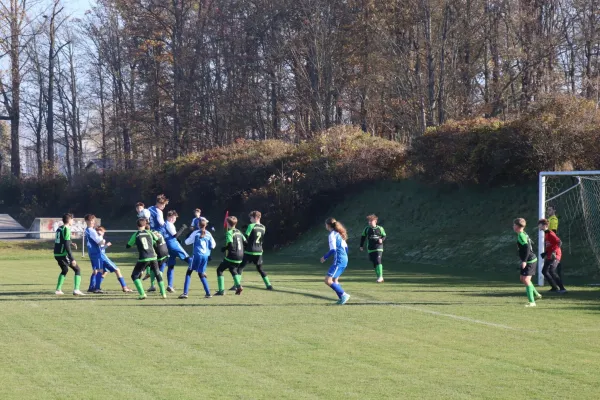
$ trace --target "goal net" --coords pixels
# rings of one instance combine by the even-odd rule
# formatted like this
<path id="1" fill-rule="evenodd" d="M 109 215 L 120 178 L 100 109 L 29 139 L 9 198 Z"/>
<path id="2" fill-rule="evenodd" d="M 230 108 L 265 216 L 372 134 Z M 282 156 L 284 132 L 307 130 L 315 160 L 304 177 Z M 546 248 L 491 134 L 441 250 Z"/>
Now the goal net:
<path id="1" fill-rule="evenodd" d="M 563 263 L 571 275 L 584 275 L 593 269 L 600 270 L 600 171 L 574 171 L 570 172 L 541 172 L 539 180 L 539 218 L 549 218 L 554 212 L 558 219 L 558 226 L 557 233 L 562 242 Z M 538 238 L 539 257 L 540 261 L 538 265 L 538 285 L 544 285 L 544 278 L 541 272 L 543 265 L 540 254 L 544 252 L 544 235 L 541 231 Z"/>

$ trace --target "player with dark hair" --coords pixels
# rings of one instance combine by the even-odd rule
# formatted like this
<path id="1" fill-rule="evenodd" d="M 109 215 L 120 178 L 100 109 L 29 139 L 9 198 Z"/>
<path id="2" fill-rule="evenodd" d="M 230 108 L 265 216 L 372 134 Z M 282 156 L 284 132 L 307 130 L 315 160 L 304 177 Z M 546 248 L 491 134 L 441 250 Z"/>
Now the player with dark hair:
<path id="1" fill-rule="evenodd" d="M 81 273 L 76 261 L 73 256 L 71 249 L 71 247 L 76 248 L 76 244 L 71 241 L 71 227 L 73 220 L 73 214 L 64 214 L 62 218 L 63 225 L 58 228 L 55 235 L 54 254 L 55 259 L 61 269 L 61 273 L 59 275 L 55 293 L 57 295 L 63 295 L 62 288 L 65 279 L 70 267 L 74 272 L 74 286 L 73 295 L 78 296 L 82 296 L 85 294 L 80 291 Z"/>
<path id="2" fill-rule="evenodd" d="M 160 290 L 161 297 L 166 298 L 165 286 L 158 267 L 157 259 L 157 255 L 154 249 L 154 245 L 156 238 L 150 231 L 146 229 L 147 222 L 146 218 L 139 218 L 137 222 L 138 231 L 132 235 L 126 246 L 128 249 L 136 245 L 139 256 L 131 276 L 139 295 L 139 299 L 142 300 L 146 298 L 141 279 L 142 272 L 149 266 L 156 276 Z"/>
<path id="3" fill-rule="evenodd" d="M 383 243 L 386 238 L 386 233 L 383 227 L 378 225 L 378 217 L 373 214 L 368 216 L 367 215 L 368 226 L 363 231 L 360 243 L 360 251 L 364 251 L 364 243 L 367 242 L 367 252 L 376 272 L 377 279 L 377 283 L 384 283 L 383 274 L 382 256 L 383 254 Z"/>

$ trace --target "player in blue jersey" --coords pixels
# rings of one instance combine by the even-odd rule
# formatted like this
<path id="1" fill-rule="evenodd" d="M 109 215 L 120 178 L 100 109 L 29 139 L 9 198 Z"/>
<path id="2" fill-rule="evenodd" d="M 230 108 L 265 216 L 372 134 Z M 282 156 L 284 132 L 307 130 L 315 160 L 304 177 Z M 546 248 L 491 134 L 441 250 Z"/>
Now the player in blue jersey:
<path id="1" fill-rule="evenodd" d="M 189 268 L 191 267 L 192 259 L 183 248 L 177 239 L 178 239 L 179 234 L 175 228 L 175 223 L 179 214 L 174 210 L 170 210 L 167 214 L 167 219 L 164 230 L 164 236 L 169 252 L 169 257 L 167 265 L 168 268 L 167 273 L 167 278 L 168 284 L 167 291 L 171 293 L 176 293 L 173 286 L 174 276 L 174 269 L 177 258 L 179 258 L 187 263 Z"/>
<path id="2" fill-rule="evenodd" d="M 145 204 L 141 202 L 137 202 L 135 208 L 137 217 L 140 218 L 146 218 L 150 222 L 151 214 L 149 210 L 145 208 Z"/>
<path id="3" fill-rule="evenodd" d="M 350 297 L 342 288 L 337 280 L 344 272 L 348 264 L 348 246 L 346 242 L 347 238 L 347 234 L 346 230 L 342 224 L 333 218 L 326 219 L 325 227 L 330 232 L 328 240 L 329 244 L 329 251 L 319 260 L 323 263 L 333 256 L 333 263 L 329 269 L 324 282 L 335 291 L 339 299 L 337 303 L 341 305 L 346 304 Z"/>
<path id="4" fill-rule="evenodd" d="M 100 236 L 98 234 L 95 227 L 96 219 L 95 215 L 91 214 L 86 214 L 84 218 L 87 227 L 84 234 L 88 253 L 92 268 L 92 273 L 88 290 L 88 293 L 103 293 L 100 288 L 102 281 L 103 266 L 102 268 L 101 246 L 104 245 L 104 239 Z"/>
<path id="5" fill-rule="evenodd" d="M 194 251 L 191 265 L 190 265 L 186 274 L 183 293 L 179 298 L 184 299 L 188 298 L 188 294 L 191 281 L 191 276 L 193 272 L 197 272 L 203 285 L 205 292 L 205 297 L 208 298 L 212 297 L 210 293 L 206 272 L 206 270 L 211 252 L 216 246 L 216 242 L 210 233 L 206 229 L 209 220 L 202 218 L 197 229 L 185 240 L 185 244 L 188 245 L 194 244 Z"/>
<path id="6" fill-rule="evenodd" d="M 149 208 L 150 217 L 149 221 L 151 230 L 160 232 L 161 234 L 165 235 L 165 226 L 166 224 L 164 218 L 163 211 L 169 201 L 164 194 L 157 195 L 156 205 Z"/>
<path id="7" fill-rule="evenodd" d="M 106 254 L 106 249 L 112 245 L 110 242 L 106 242 L 106 240 L 104 236 L 106 229 L 101 226 L 95 229 L 99 236 L 105 241 L 104 245 L 100 246 L 103 271 L 102 274 L 102 280 L 104 279 L 107 273 L 115 273 L 120 284 L 123 292 L 128 293 L 133 292 L 127 285 L 123 276 L 120 270 L 116 265 Z M 101 290 L 101 285 L 102 281 L 96 285 L 96 290 Z"/>

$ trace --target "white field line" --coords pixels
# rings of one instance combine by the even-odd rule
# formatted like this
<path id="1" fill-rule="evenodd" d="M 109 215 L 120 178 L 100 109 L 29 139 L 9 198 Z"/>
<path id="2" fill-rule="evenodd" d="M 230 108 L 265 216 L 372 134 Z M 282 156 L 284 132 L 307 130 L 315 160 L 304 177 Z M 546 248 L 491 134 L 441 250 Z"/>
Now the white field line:
<path id="1" fill-rule="evenodd" d="M 361 301 L 363 303 L 377 305 L 388 305 L 404 309 L 442 317 L 450 318 L 456 320 L 461 321 L 507 330 L 529 333 L 534 333 L 541 332 L 538 330 L 527 330 L 506 325 L 479 320 L 472 318 L 446 313 L 426 309 L 412 306 L 397 304 L 393 304 L 389 302 L 372 301 L 363 299 L 358 296 L 350 294 L 352 299 Z M 322 295 L 323 292 L 312 291 L 289 287 L 278 286 L 283 289 L 287 289 L 312 294 Z"/>

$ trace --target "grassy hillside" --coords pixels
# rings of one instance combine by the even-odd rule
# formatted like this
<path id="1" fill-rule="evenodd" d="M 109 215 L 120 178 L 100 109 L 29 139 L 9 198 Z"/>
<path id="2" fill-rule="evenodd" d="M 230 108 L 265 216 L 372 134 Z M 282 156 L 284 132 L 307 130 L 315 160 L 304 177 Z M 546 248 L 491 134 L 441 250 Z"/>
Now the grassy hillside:
<path id="1" fill-rule="evenodd" d="M 377 214 L 388 235 L 384 259 L 388 265 L 392 262 L 436 265 L 442 270 L 451 268 L 454 274 L 459 269 L 466 274 L 476 271 L 494 273 L 516 272 L 516 252 L 515 235 L 512 231 L 512 220 L 517 217 L 524 217 L 529 221 L 528 234 L 537 243 L 537 188 L 535 184 L 490 188 L 455 188 L 436 186 L 428 186 L 411 181 L 398 182 L 383 182 L 373 186 L 371 190 L 364 191 L 331 208 L 329 214 L 343 222 L 349 230 L 349 244 L 352 255 L 357 256 L 360 236 L 366 223 L 364 217 L 371 213 Z M 563 236 L 565 254 L 564 261 L 565 275 L 593 279 L 598 273 L 598 267 L 586 243 L 576 239 L 569 241 Z M 322 224 L 318 223 L 313 229 L 305 234 L 293 245 L 280 252 L 287 256 L 309 255 L 316 257 L 326 251 L 326 234 Z"/>

